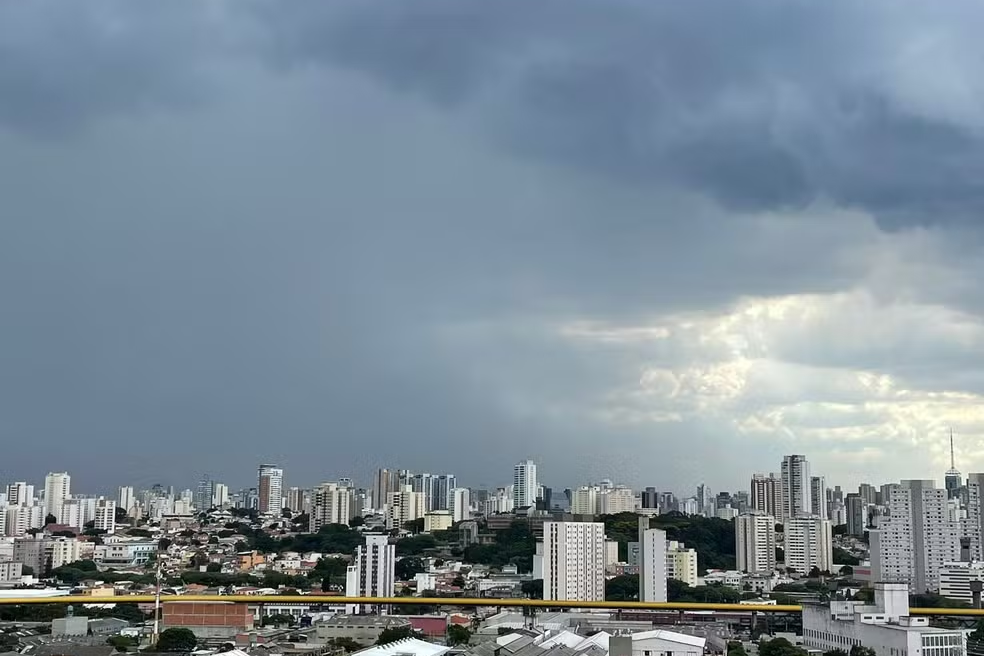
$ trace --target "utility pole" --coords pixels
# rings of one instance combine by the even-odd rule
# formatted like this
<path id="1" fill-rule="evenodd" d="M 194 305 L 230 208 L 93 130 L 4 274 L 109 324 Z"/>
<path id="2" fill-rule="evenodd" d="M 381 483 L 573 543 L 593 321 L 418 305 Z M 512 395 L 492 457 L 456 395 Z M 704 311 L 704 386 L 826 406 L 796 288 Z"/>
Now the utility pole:
<path id="1" fill-rule="evenodd" d="M 163 556 L 158 549 L 158 554 L 156 570 L 156 585 L 153 628 L 152 639 L 152 648 L 155 648 L 159 640 L 159 630 L 161 610 L 161 599 L 163 571 Z"/>

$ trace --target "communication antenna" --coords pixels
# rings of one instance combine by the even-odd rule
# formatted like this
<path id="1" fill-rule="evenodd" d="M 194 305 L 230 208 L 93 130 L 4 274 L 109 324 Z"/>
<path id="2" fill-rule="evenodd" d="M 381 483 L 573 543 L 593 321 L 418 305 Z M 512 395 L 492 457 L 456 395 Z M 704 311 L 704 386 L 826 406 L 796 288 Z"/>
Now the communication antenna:
<path id="1" fill-rule="evenodd" d="M 953 439 L 953 431 L 951 426 L 950 431 L 950 441 L 951 463 L 951 470 L 955 470 L 954 446 Z"/>

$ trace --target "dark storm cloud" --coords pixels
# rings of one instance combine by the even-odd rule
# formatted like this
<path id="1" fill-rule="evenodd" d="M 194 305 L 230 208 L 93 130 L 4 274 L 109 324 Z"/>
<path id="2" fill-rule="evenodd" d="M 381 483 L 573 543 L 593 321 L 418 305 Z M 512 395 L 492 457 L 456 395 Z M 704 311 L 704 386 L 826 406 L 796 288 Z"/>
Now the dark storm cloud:
<path id="1" fill-rule="evenodd" d="M 969 5 L 934 9 L 926 4 L 904 10 L 913 17 L 898 21 L 898 6 L 890 3 L 788 3 L 766 0 L 697 6 L 679 3 L 558 1 L 538 3 L 426 0 L 414 3 L 298 3 L 269 9 L 263 19 L 275 27 L 277 56 L 282 62 L 304 57 L 364 71 L 395 87 L 471 113 L 510 147 L 642 185 L 686 185 L 739 209 L 797 207 L 821 197 L 871 210 L 885 223 L 972 221 L 983 208 L 984 143 L 980 131 L 949 116 L 951 98 L 940 97 L 935 112 L 912 106 L 898 90 L 899 61 L 926 37 L 957 40 L 957 56 L 947 63 L 970 85 L 980 52 L 973 36 L 962 32 L 959 23 L 979 13 Z M 931 51 L 921 58 L 932 65 Z"/>

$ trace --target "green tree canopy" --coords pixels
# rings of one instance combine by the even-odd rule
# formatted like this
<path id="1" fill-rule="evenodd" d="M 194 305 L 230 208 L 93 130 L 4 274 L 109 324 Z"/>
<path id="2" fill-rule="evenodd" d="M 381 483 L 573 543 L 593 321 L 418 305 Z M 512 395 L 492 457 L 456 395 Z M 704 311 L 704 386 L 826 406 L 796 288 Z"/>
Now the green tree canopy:
<path id="1" fill-rule="evenodd" d="M 759 656 L 805 656 L 806 651 L 794 645 L 784 638 L 773 638 L 769 640 L 761 642 L 759 648 Z"/>
<path id="2" fill-rule="evenodd" d="M 471 635 L 470 631 L 465 627 L 457 624 L 452 624 L 448 627 L 446 641 L 447 645 L 452 647 L 462 645 L 466 645 L 470 642 Z"/>
<path id="3" fill-rule="evenodd" d="M 876 651 L 872 648 L 859 645 L 854 645 L 850 651 L 849 656 L 876 656 Z"/>
<path id="4" fill-rule="evenodd" d="M 166 652 L 189 652 L 194 650 L 197 645 L 197 639 L 194 633 L 190 629 L 184 628 L 177 627 L 164 630 L 160 635 L 156 648 L 157 651 Z"/>
<path id="5" fill-rule="evenodd" d="M 413 556 L 405 556 L 396 561 L 395 566 L 395 574 L 398 580 L 405 581 L 412 580 L 417 573 L 425 572 L 425 568 L 423 562 L 420 558 Z"/>
<path id="6" fill-rule="evenodd" d="M 383 645 L 414 636 L 414 632 L 411 626 L 406 626 L 400 627 L 385 628 L 380 634 L 376 642 L 376 645 Z"/>
<path id="7" fill-rule="evenodd" d="M 638 601 L 640 589 L 639 575 L 620 575 L 606 581 L 605 588 L 606 600 L 611 601 Z"/>
<path id="8" fill-rule="evenodd" d="M 740 641 L 729 641 L 727 645 L 727 656 L 747 656 L 747 653 L 743 645 Z"/>

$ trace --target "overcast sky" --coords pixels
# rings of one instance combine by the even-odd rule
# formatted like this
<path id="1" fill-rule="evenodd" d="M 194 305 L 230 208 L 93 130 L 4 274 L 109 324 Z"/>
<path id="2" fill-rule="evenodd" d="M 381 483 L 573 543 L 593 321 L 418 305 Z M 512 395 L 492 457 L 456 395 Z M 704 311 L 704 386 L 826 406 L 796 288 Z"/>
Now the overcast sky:
<path id="1" fill-rule="evenodd" d="M 39 480 L 47 470 L 70 470 L 77 490 L 106 491 L 120 484 L 189 486 L 203 471 L 234 486 L 250 485 L 260 461 L 282 463 L 290 486 L 352 476 L 363 484 L 378 465 L 456 474 L 465 486 L 505 485 L 516 460 L 534 458 L 545 483 L 560 489 L 604 478 L 688 493 L 701 481 L 715 489 L 745 489 L 752 472 L 776 470 L 783 453 L 804 453 L 831 485 L 943 476 L 951 426 L 962 471 L 984 471 L 984 85 L 981 5 L 968 2 L 741 0 L 724 3 L 573 0 L 257 1 L 75 2 L 0 0 L 0 480 Z"/>

